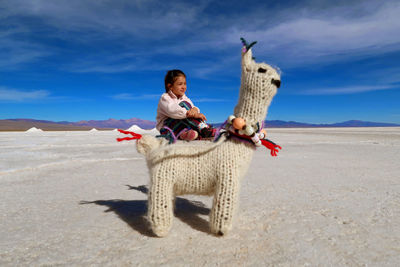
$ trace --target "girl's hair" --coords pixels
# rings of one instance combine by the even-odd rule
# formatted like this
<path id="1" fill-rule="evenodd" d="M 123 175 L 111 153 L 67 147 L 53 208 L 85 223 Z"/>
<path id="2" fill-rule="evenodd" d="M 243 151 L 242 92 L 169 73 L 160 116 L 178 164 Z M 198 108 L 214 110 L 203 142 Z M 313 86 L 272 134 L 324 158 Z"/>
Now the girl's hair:
<path id="1" fill-rule="evenodd" d="M 183 71 L 177 69 L 173 69 L 168 71 L 165 77 L 165 89 L 168 94 L 168 90 L 169 92 L 168 84 L 173 84 L 179 75 L 180 76 L 184 76 L 186 79 L 186 75 L 183 72 Z"/>

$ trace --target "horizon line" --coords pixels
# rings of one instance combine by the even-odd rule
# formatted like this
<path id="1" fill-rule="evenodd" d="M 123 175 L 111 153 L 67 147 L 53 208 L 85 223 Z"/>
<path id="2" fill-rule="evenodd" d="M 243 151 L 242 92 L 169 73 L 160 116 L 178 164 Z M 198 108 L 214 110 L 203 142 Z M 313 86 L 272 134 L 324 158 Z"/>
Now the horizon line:
<path id="1" fill-rule="evenodd" d="M 342 121 L 332 122 L 322 122 L 314 123 L 301 121 L 289 120 L 276 119 L 268 120 L 270 119 L 266 119 L 262 121 L 277 121 L 289 123 L 297 123 L 315 125 L 328 125 L 344 123 L 351 122 L 374 123 L 381 124 L 389 124 L 396 125 L 400 126 L 400 123 L 391 122 L 369 121 L 362 120 L 356 119 L 351 119 Z M 0 119 L 0 121 L 5 120 L 31 120 L 42 121 L 58 123 L 61 122 L 67 122 L 76 123 L 84 121 L 90 122 L 88 121 L 105 121 L 114 120 L 119 121 L 134 120 L 132 119 L 140 120 L 146 122 L 156 123 L 156 121 L 149 120 L 133 117 L 132 118 L 124 119 L 116 119 L 112 118 L 96 120 L 92 119 L 74 121 L 62 120 L 51 120 L 45 119 L 23 118 L 14 118 Z M 213 123 L 209 123 L 212 124 L 220 124 L 224 122 L 215 122 Z"/>

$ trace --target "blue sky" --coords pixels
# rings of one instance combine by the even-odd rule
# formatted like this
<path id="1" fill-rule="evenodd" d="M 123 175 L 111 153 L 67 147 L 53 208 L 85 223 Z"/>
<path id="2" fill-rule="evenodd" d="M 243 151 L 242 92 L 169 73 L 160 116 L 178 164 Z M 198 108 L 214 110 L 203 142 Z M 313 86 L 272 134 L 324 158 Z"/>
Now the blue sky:
<path id="1" fill-rule="evenodd" d="M 400 18 L 400 1 L 208 1 L 147 1 L 26 0 L 0 0 L 0 119 L 25 118 L 64 121 L 140 118 L 154 121 L 159 97 L 164 91 L 163 79 L 167 69 L 180 68 L 187 74 L 188 95 L 207 117 L 210 122 L 222 122 L 232 113 L 237 100 L 240 81 L 240 37 L 258 42 L 252 50 L 256 60 L 280 67 L 282 74 L 282 86 L 270 107 L 268 120 L 289 120 L 314 123 L 331 123 L 354 119 L 371 121 L 400 123 Z"/>

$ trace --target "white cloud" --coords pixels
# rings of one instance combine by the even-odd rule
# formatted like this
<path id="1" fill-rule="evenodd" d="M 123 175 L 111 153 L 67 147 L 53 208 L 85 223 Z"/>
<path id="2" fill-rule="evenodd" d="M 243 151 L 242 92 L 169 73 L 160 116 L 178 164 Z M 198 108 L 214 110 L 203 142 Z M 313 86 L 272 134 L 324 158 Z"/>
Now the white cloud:
<path id="1" fill-rule="evenodd" d="M 64 65 L 62 68 L 63 70 L 68 71 L 82 73 L 118 73 L 125 72 L 146 71 L 150 70 L 155 71 L 171 69 L 173 65 L 160 63 L 153 61 L 149 55 L 139 55 L 134 57 L 123 55 L 116 58 L 112 55 L 106 54 L 95 58 L 91 57 L 80 59 Z"/>
<path id="2" fill-rule="evenodd" d="M 309 1 L 296 4 L 271 8 L 261 3 L 237 12 L 234 8 L 215 10 L 220 12 L 209 12 L 215 6 L 212 1 L 202 1 L 194 3 L 175 1 L 126 1 L 122 0 L 108 1 L 68 0 L 51 1 L 41 0 L 15 0 L 2 3 L 0 10 L 0 24 L 9 25 L 8 29 L 22 29 L 25 33 L 13 33 L 1 37 L 0 49 L 8 53 L 0 53 L 0 66 L 4 69 L 11 65 L 15 66 L 34 61 L 48 55 L 60 55 L 64 52 L 61 47 L 47 47 L 47 43 L 40 38 L 52 38 L 65 41 L 68 49 L 84 50 L 87 54 L 81 51 L 80 56 L 67 58 L 58 65 L 61 69 L 79 72 L 103 72 L 108 73 L 134 71 L 153 68 L 168 69 L 170 65 L 157 63 L 155 56 L 165 57 L 178 56 L 198 56 L 195 62 L 208 61 L 207 56 L 214 53 L 219 55 L 212 68 L 221 73 L 226 67 L 232 69 L 232 63 L 220 59 L 233 56 L 232 52 L 240 50 L 239 37 L 243 36 L 250 41 L 257 40 L 255 56 L 259 59 L 285 67 L 297 67 L 307 64 L 321 63 L 328 64 L 337 61 L 382 54 L 400 49 L 399 19 L 400 5 L 399 1 L 387 1 L 379 5 L 374 1 L 349 1 L 344 5 Z M 208 75 L 209 69 L 200 67 L 196 73 L 199 77 Z M 30 25 L 23 20 L 28 17 L 36 22 Z M 136 58 L 129 54 L 133 51 L 137 53 Z M 36 33 L 39 38 L 31 39 Z M 73 48 L 67 46 L 73 43 Z"/>
<path id="3" fill-rule="evenodd" d="M 174 38 L 182 31 L 192 30 L 199 26 L 198 19 L 205 6 L 205 1 L 194 4 L 183 2 L 149 1 L 126 1 L 122 0 L 108 1 L 63 0 L 56 1 L 31 0 L 2 1 L 0 9 L 0 69 L 8 70 L 34 62 L 46 56 L 63 56 L 63 52 L 79 52 L 80 56 L 66 58 L 64 62 L 57 60 L 57 66 L 63 69 L 69 69 L 80 72 L 104 72 L 108 73 L 139 70 L 137 62 L 131 63 L 122 62 L 130 59 L 129 53 L 133 51 L 148 60 L 148 56 L 157 52 L 152 51 L 153 46 L 148 44 L 151 42 Z M 92 56 L 95 58 L 92 63 L 82 67 L 79 59 Z M 63 44 L 60 47 L 53 44 L 54 39 Z M 107 45 L 109 49 L 102 49 L 101 45 Z M 103 54 L 106 59 L 102 62 Z M 183 45 L 183 41 L 176 39 Z M 111 57 L 119 58 L 119 61 Z M 119 56 L 122 52 L 124 57 Z M 68 47 L 72 44 L 74 48 Z"/>
<path id="4" fill-rule="evenodd" d="M 116 100 L 158 100 L 163 92 L 160 92 L 160 94 L 150 94 L 138 95 L 127 93 L 123 93 L 111 96 L 111 98 L 115 99 Z M 230 100 L 219 98 L 192 98 L 196 103 L 199 102 L 226 102 Z"/>
<path id="5" fill-rule="evenodd" d="M 27 102 L 31 101 L 47 99 L 50 97 L 50 93 L 48 91 L 44 90 L 23 91 L 19 90 L 12 89 L 4 87 L 0 87 L 0 101 L 5 102 Z"/>
<path id="6" fill-rule="evenodd" d="M 382 65 L 378 65 L 380 66 L 371 66 L 365 69 L 369 69 L 373 70 L 372 72 L 366 71 L 367 72 L 368 72 L 367 78 L 371 81 L 381 84 L 393 84 L 400 83 L 400 67 L 394 67 Z M 355 75 L 356 78 L 361 79 L 365 78 L 365 72 L 362 72 Z"/>
<path id="7" fill-rule="evenodd" d="M 355 86 L 323 88 L 311 89 L 307 90 L 303 90 L 297 94 L 308 95 L 332 95 L 347 94 L 351 94 L 367 92 L 373 91 L 386 90 L 392 89 L 399 88 L 399 86 L 393 85 L 376 85 L 370 86 L 366 85 L 368 86 Z"/>
<path id="8" fill-rule="evenodd" d="M 215 98 L 198 98 L 194 99 L 196 103 L 199 102 L 229 102 L 231 101 L 227 99 Z"/>
<path id="9" fill-rule="evenodd" d="M 195 5 L 185 2 L 174 2 L 150 0 L 144 1 L 126 1 L 122 0 L 104 1 L 78 0 L 60 0 L 56 1 L 38 0 L 13 0 L 15 1 L 3 3 L 3 13 L 0 9 L 0 19 L 19 15 L 39 18 L 53 27 L 65 30 L 62 34 L 69 34 L 65 31 L 90 31 L 100 33 L 107 33 L 112 36 L 102 36 L 105 38 L 123 34 L 128 34 L 143 38 L 151 36 L 155 39 L 171 35 L 171 32 L 178 32 L 184 29 L 189 25 L 196 23 L 198 16 L 205 7 L 205 1 L 200 1 Z"/>
<path id="10" fill-rule="evenodd" d="M 152 94 L 138 95 L 127 93 L 121 93 L 110 97 L 116 100 L 152 100 L 159 99 L 161 95 L 162 94 Z"/>
<path id="11" fill-rule="evenodd" d="M 350 3 L 347 7 L 338 8 L 317 13 L 306 12 L 295 17 L 280 21 L 275 26 L 269 26 L 263 29 L 254 29 L 233 25 L 230 33 L 226 35 L 226 40 L 231 43 L 237 43 L 237 36 L 244 36 L 250 41 L 256 40 L 260 42 L 255 49 L 268 57 L 288 65 L 298 65 L 319 62 L 329 62 L 363 56 L 369 56 L 390 51 L 396 51 L 400 49 L 400 36 L 399 32 L 400 26 L 400 2 L 388 2 L 374 12 L 353 17 L 341 15 L 349 13 L 344 10 L 353 8 Z"/>
<path id="12" fill-rule="evenodd" d="M 22 27 L 19 26 L 14 28 L 5 30 L 0 32 L 0 69 L 8 70 L 12 70 L 16 68 L 21 64 L 28 62 L 31 62 L 40 58 L 42 58 L 51 54 L 48 47 L 46 48 L 44 45 L 31 43 L 24 40 L 22 37 L 30 31 Z"/>

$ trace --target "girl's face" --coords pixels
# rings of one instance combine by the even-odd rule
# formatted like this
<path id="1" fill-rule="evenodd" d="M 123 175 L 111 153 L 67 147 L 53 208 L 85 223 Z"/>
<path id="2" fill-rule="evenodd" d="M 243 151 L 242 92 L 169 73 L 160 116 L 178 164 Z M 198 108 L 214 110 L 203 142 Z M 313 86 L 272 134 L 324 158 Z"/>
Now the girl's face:
<path id="1" fill-rule="evenodd" d="M 178 98 L 183 96 L 185 94 L 186 88 L 186 78 L 183 76 L 181 75 L 177 77 L 173 84 L 168 84 L 169 88 Z"/>

